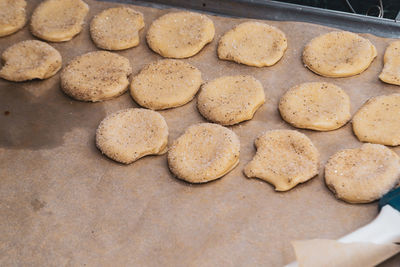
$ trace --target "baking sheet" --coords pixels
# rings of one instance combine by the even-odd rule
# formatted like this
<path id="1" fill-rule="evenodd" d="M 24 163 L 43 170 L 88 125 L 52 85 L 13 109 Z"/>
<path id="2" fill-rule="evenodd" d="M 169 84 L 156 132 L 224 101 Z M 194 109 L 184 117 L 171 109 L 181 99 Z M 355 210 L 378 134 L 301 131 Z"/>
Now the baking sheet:
<path id="1" fill-rule="evenodd" d="M 351 13 L 308 6 L 285 2 L 258 0 L 207 0 L 197 1 L 175 0 L 100 0 L 104 1 L 136 4 L 148 6 L 157 8 L 174 7 L 191 9 L 210 12 L 219 16 L 222 14 L 232 17 L 249 18 L 270 20 L 283 21 L 297 21 L 318 24 L 353 31 L 373 34 L 377 36 L 384 37 L 395 38 L 399 36 L 400 24 L 400 12 L 398 21 L 390 19 Z"/>
<path id="2" fill-rule="evenodd" d="M 0 266 L 124 266 L 128 265 L 159 266 L 236 266 L 251 265 L 280 266 L 294 260 L 294 253 L 289 241 L 317 238 L 336 239 L 371 221 L 377 214 L 377 203 L 358 205 L 351 205 L 335 199 L 323 182 L 323 166 L 329 156 L 341 149 L 357 147 L 361 144 L 352 133 L 350 124 L 329 133 L 301 130 L 312 140 L 321 153 L 320 175 L 288 192 L 282 193 L 274 192 L 273 187 L 263 181 L 245 178 L 242 172 L 244 165 L 255 155 L 254 138 L 267 129 L 294 129 L 281 119 L 277 110 L 277 103 L 286 90 L 299 83 L 313 81 L 332 82 L 342 87 L 350 96 L 353 114 L 369 97 L 399 92 L 399 87 L 381 83 L 377 76 L 381 70 L 384 50 L 391 40 L 363 34 L 377 47 L 378 55 L 369 69 L 360 75 L 349 78 L 322 78 L 303 67 L 300 55 L 305 44 L 314 36 L 333 30 L 327 27 L 299 22 L 268 22 L 284 31 L 288 39 L 288 49 L 281 61 L 272 67 L 256 68 L 219 60 L 216 55 L 216 45 L 221 35 L 235 25 L 245 20 L 211 16 L 216 28 L 215 39 L 198 54 L 186 61 L 201 69 L 205 82 L 224 75 L 247 74 L 252 75 L 261 81 L 265 90 L 267 101 L 257 112 L 252 120 L 229 128 L 239 135 L 241 143 L 240 165 L 220 180 L 202 185 L 190 185 L 174 178 L 168 170 L 166 156 L 149 156 L 127 166 L 112 161 L 101 155 L 94 145 L 95 129 L 104 116 L 120 109 L 137 106 L 127 93 L 118 98 L 101 103 L 86 103 L 72 100 L 61 92 L 59 74 L 47 80 L 16 83 L 0 80 Z M 52 44 L 63 55 L 63 65 L 76 56 L 96 49 L 88 34 L 88 21 L 102 9 L 118 4 L 85 0 L 91 6 L 83 32 L 69 42 Z M 145 33 L 154 19 L 170 11 L 137 6 L 136 9 L 144 14 L 146 26 L 140 33 L 141 46 L 117 53 L 130 59 L 135 75 L 145 64 L 161 58 L 145 45 Z M 160 112 L 165 118 L 170 130 L 170 142 L 181 135 L 188 126 L 203 121 L 193 101 L 185 106 Z M 0 53 L 16 42 L 34 38 L 26 27 L 18 33 L 0 39 Z M 400 262 L 398 255 L 381 266 L 397 266 Z M 29 14 L 39 1 L 33 0 L 28 3 Z M 393 148 L 399 154 L 400 148 Z"/>

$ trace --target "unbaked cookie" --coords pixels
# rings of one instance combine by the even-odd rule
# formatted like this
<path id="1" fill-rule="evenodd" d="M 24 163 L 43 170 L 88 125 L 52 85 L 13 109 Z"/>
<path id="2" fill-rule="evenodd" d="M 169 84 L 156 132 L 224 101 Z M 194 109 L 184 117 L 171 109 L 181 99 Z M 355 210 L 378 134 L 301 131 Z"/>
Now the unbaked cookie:
<path id="1" fill-rule="evenodd" d="M 244 172 L 247 177 L 252 178 L 259 178 L 268 182 L 274 185 L 276 191 L 286 191 L 291 189 L 300 183 L 305 182 L 318 174 L 319 162 L 319 152 L 307 136 L 297 131 L 289 130 L 272 130 L 258 137 L 255 141 L 257 152 L 253 159 L 245 167 Z"/>
<path id="2" fill-rule="evenodd" d="M 398 155 L 388 148 L 382 145 L 372 144 L 363 144 L 360 148 L 352 149 L 346 149 L 338 152 L 329 159 L 325 167 L 325 180 L 328 187 L 335 195 L 338 198 L 350 203 L 366 203 L 371 202 L 380 198 L 397 184 L 400 180 L 400 164 Z"/>
<path id="3" fill-rule="evenodd" d="M 353 125 L 353 131 L 360 141 L 380 144 L 394 146 L 400 145 L 400 122 L 399 118 L 400 110 L 400 94 L 392 94 L 390 95 L 385 95 L 372 98 L 365 103 L 357 112 L 354 116 L 352 121 Z"/>
<path id="4" fill-rule="evenodd" d="M 168 152 L 168 164 L 171 171 L 179 178 L 188 182 L 195 183 L 202 183 L 218 179 L 226 174 L 236 167 L 239 161 L 240 145 L 239 139 L 235 133 L 229 129 L 217 124 L 205 123 L 200 123 L 189 127 L 184 134 L 174 141 Z"/>
<path id="5" fill-rule="evenodd" d="M 34 40 L 27 40 L 15 44 L 5 50 L 2 55 L 2 61 L 4 61 L 4 65 L 0 72 L 0 77 L 10 81 L 25 81 L 35 79 L 46 79 L 54 75 L 60 70 L 62 63 L 62 58 L 59 52 L 54 48 L 45 42 Z"/>
<path id="6" fill-rule="evenodd" d="M 198 101 L 197 105 L 198 109 L 203 116 L 209 120 L 224 125 L 233 125 L 252 118 L 257 109 L 266 101 L 262 84 L 252 76 L 240 75 L 236 76 L 224 76 L 216 79 L 203 85 L 198 97 Z"/>
<path id="7" fill-rule="evenodd" d="M 89 10 L 89 6 L 82 0 L 45 0 L 37 6 L 32 15 L 30 26 L 32 34 L 39 38 L 53 42 L 61 42 L 71 40 L 76 35 L 81 32 L 84 20 Z"/>
<path id="8" fill-rule="evenodd" d="M 147 43 L 152 50 L 164 57 L 173 58 L 185 58 L 190 57 L 198 53 L 205 45 L 213 40 L 215 32 L 214 25 L 211 19 L 204 15 L 191 12 L 173 12 L 162 16 L 152 23 L 147 33 Z"/>
<path id="9" fill-rule="evenodd" d="M 96 132 L 96 145 L 106 156 L 118 162 L 129 164 L 147 155 L 158 155 L 163 154 L 167 151 L 168 135 L 168 128 L 165 119 L 157 112 L 145 109 L 131 108 L 116 112 L 106 117 L 100 124 Z"/>
<path id="10" fill-rule="evenodd" d="M 97 51 L 93 52 L 90 52 L 77 57 L 69 62 L 69 64 L 61 71 L 61 87 L 66 94 L 77 100 L 94 102 L 106 100 L 116 97 L 122 94 L 127 90 L 129 83 L 128 76 L 131 74 L 132 70 L 130 63 L 128 59 L 115 53 L 103 51 Z"/>
<path id="11" fill-rule="evenodd" d="M 26 0 L 0 0 L 0 37 L 6 36 L 14 33 L 21 29 L 25 25 L 26 21 L 26 13 L 25 9 L 26 5 Z"/>
<path id="12" fill-rule="evenodd" d="M 350 100 L 348 95 L 339 87 L 331 83 L 317 82 L 312 82 L 308 83 L 304 83 L 293 87 L 286 92 L 280 100 L 279 105 L 279 110 L 282 117 L 285 121 L 298 128 L 302 128 L 323 131 L 330 131 L 341 127 L 349 121 L 351 117 L 350 110 Z"/>
<path id="13" fill-rule="evenodd" d="M 385 52 L 384 59 L 384 67 L 380 75 L 379 76 L 380 80 L 387 83 L 396 85 L 400 85 L 400 41 L 393 41 L 387 48 Z"/>
<path id="14" fill-rule="evenodd" d="M 368 40 L 354 33 L 343 31 L 336 31 L 321 35 L 311 40 L 306 46 L 303 52 L 303 62 L 307 68 L 320 75 L 328 77 L 347 77 L 359 74 L 368 68 L 376 56 L 377 52 L 375 46 Z"/>
<path id="15" fill-rule="evenodd" d="M 90 24 L 90 31 L 91 37 L 97 47 L 109 50 L 122 50 L 137 46 L 139 43 L 139 31 L 145 26 L 142 13 L 136 11 L 127 7 L 116 7 L 107 9 L 96 15 L 92 20 Z"/>
<path id="16" fill-rule="evenodd" d="M 220 40 L 218 46 L 218 55 L 220 59 L 233 61 L 251 66 L 261 67 L 274 65 L 276 63 L 281 59 L 287 47 L 287 40 L 285 34 L 277 28 L 264 23 L 256 22 L 246 22 L 238 25 L 223 35 Z"/>
<path id="17" fill-rule="evenodd" d="M 164 59 L 149 64 L 142 69 L 138 75 L 133 78 L 130 90 L 132 98 L 140 105 L 144 107 L 156 110 L 165 109 L 181 106 L 192 100 L 202 84 L 201 72 L 193 66 L 185 62 L 171 59 Z"/>

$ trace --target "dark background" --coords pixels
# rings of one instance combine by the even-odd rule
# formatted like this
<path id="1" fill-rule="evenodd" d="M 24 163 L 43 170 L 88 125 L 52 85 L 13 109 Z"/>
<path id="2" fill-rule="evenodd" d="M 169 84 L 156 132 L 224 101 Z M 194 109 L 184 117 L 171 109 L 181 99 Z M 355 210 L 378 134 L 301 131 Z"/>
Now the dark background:
<path id="1" fill-rule="evenodd" d="M 315 7 L 341 11 L 348 12 L 352 12 L 344 0 L 277 0 L 275 1 L 297 4 Z M 373 6 L 379 5 L 379 0 L 349 0 L 350 3 L 355 11 L 359 14 L 366 14 L 370 7 L 369 15 L 373 16 L 377 16 L 379 12 L 378 8 Z M 384 14 L 384 18 L 394 19 L 399 11 L 400 9 L 400 0 L 383 0 Z"/>

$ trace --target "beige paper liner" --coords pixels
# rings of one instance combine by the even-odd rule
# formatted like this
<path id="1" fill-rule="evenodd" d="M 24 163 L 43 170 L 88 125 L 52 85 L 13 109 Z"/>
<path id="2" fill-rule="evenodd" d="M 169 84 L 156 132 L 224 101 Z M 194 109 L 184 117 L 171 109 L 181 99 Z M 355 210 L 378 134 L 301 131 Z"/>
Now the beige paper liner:
<path id="1" fill-rule="evenodd" d="M 284 193 L 275 192 L 268 183 L 255 179 L 246 179 L 242 172 L 244 167 L 255 154 L 254 139 L 264 131 L 275 129 L 294 129 L 280 118 L 277 108 L 279 98 L 291 87 L 300 83 L 317 81 L 332 82 L 343 88 L 350 96 L 353 114 L 369 97 L 399 92 L 400 87 L 379 82 L 378 76 L 382 68 L 382 58 L 386 47 L 391 40 L 364 34 L 377 48 L 378 56 L 364 73 L 350 78 L 337 79 L 321 77 L 304 68 L 300 55 L 307 42 L 316 36 L 334 30 L 325 26 L 296 22 L 267 21 L 286 33 L 289 46 L 281 61 L 272 67 L 256 68 L 219 60 L 216 55 L 216 46 L 222 34 L 245 19 L 211 16 L 216 28 L 215 39 L 194 57 L 183 60 L 201 69 L 203 80 L 208 81 L 224 75 L 252 75 L 263 83 L 267 101 L 256 113 L 253 119 L 230 128 L 239 136 L 241 143 L 240 163 L 233 171 L 217 181 L 201 185 L 191 185 L 180 181 L 169 172 L 165 155 L 145 157 L 127 166 L 110 161 L 96 149 L 94 140 L 96 127 L 105 116 L 118 110 L 138 106 L 127 93 L 115 99 L 99 103 L 86 103 L 72 100 L 61 92 L 59 74 L 45 81 L 14 83 L 0 79 L 0 266 L 282 266 L 296 259 L 290 241 L 317 238 L 336 239 L 355 230 L 369 222 L 378 215 L 377 204 L 353 205 L 337 200 L 323 182 L 323 167 L 329 156 L 341 149 L 357 147 L 361 145 L 352 133 L 350 124 L 331 132 L 299 130 L 311 139 L 321 153 L 321 167 L 319 176 Z M 104 9 L 119 4 L 84 0 L 91 6 L 83 31 L 69 42 L 49 43 L 61 52 L 64 66 L 73 58 L 86 52 L 97 50 L 90 38 L 88 26 L 93 16 Z M 140 33 L 140 46 L 117 53 L 130 59 L 134 76 L 148 63 L 161 58 L 146 46 L 145 35 L 152 21 L 170 11 L 138 6 L 133 8 L 143 13 L 146 26 Z M 169 142 L 177 138 L 192 124 L 205 121 L 197 111 L 195 100 L 184 106 L 159 112 L 166 118 L 169 129 Z M 16 42 L 33 38 L 27 26 L 19 32 L 0 39 L 0 53 Z M 400 261 L 400 256 L 394 256 L 386 266 L 396 266 Z M 40 0 L 31 0 L 28 4 L 28 15 Z"/>
<path id="2" fill-rule="evenodd" d="M 400 245 L 392 244 L 379 244 L 359 242 L 351 243 L 342 243 L 336 240 L 320 239 L 293 241 L 292 244 L 294 248 L 299 267 L 335 267 L 339 266 L 344 267 L 370 267 L 375 266 L 396 254 L 400 252 Z"/>

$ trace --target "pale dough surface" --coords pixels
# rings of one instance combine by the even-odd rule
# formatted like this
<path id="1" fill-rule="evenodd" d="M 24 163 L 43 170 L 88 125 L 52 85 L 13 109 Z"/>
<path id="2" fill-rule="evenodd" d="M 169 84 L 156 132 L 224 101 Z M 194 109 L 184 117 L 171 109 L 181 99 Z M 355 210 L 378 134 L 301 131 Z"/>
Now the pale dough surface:
<path id="1" fill-rule="evenodd" d="M 224 125 L 232 125 L 253 118 L 255 112 L 265 101 L 265 96 L 262 84 L 258 80 L 251 76 L 247 75 L 238 75 L 236 76 L 225 76 L 218 78 L 203 85 L 199 94 L 197 105 L 199 112 L 206 118 L 211 121 Z"/>
<path id="2" fill-rule="evenodd" d="M 151 25 L 146 35 L 147 43 L 152 50 L 164 57 L 173 58 L 185 58 L 190 57 L 198 53 L 205 45 L 213 40 L 215 32 L 214 25 L 211 19 L 204 15 L 198 13 L 188 12 L 173 12 L 162 16 L 154 21 Z"/>
<path id="3" fill-rule="evenodd" d="M 335 31 L 329 33 L 323 34 L 311 40 L 306 46 L 303 52 L 303 61 L 306 67 L 319 75 L 327 77 L 347 77 L 359 74 L 367 69 L 377 55 L 376 47 L 368 40 L 354 33 L 343 31 Z"/>
<path id="4" fill-rule="evenodd" d="M 118 162 L 129 164 L 145 156 L 154 154 L 159 155 L 165 153 L 167 149 L 168 137 L 168 127 L 164 118 L 157 112 L 145 109 L 131 108 L 116 112 L 106 117 L 100 124 L 96 132 L 96 145 L 106 156 Z"/>
<path id="5" fill-rule="evenodd" d="M 45 0 L 39 4 L 34 11 L 31 18 L 30 27 L 32 34 L 41 39 L 53 42 L 62 42 L 70 40 L 76 35 L 80 33 L 86 16 L 89 10 L 89 6 L 82 0 Z"/>
<path id="6" fill-rule="evenodd" d="M 9 35 L 14 33 L 19 30 L 25 25 L 26 21 L 26 0 L 0 0 L 0 37 Z"/>
<path id="7" fill-rule="evenodd" d="M 380 80 L 387 83 L 396 85 L 400 85 L 400 41 L 395 41 L 391 43 L 390 44 L 387 48 L 384 55 L 384 67 L 380 75 L 379 76 Z"/>
<path id="8" fill-rule="evenodd" d="M 311 82 L 309 83 L 304 83 L 293 87 L 284 94 L 280 100 L 279 105 L 279 110 L 282 117 L 285 121 L 296 127 L 321 131 L 327 131 L 334 130 L 341 127 L 349 121 L 351 117 L 350 108 L 350 97 L 341 88 L 331 83 L 319 82 Z"/>
<path id="9" fill-rule="evenodd" d="M 149 64 L 142 69 L 138 75 L 133 78 L 130 89 L 132 98 L 140 105 L 144 107 L 156 110 L 166 109 L 181 106 L 191 101 L 201 86 L 202 82 L 201 72 L 193 66 L 183 61 L 171 59 L 164 59 Z"/>
<path id="10" fill-rule="evenodd" d="M 142 13 L 138 12 L 131 8 L 125 7 L 116 7 L 107 9 L 96 15 L 92 20 L 90 24 L 90 31 L 91 37 L 97 47 L 108 50 L 121 50 L 131 48 L 137 46 L 139 43 L 139 31 L 145 26 Z"/>
<path id="11" fill-rule="evenodd" d="M 128 76 L 131 74 L 132 70 L 130 63 L 128 59 L 115 53 L 103 51 L 96 51 L 84 54 L 73 59 L 68 64 L 61 72 L 61 86 L 63 91 L 68 95 L 77 100 L 94 102 L 106 100 L 116 97 L 124 93 L 127 89 L 129 85 Z"/>
<path id="12" fill-rule="evenodd" d="M 226 174 L 236 167 L 239 161 L 240 143 L 238 136 L 234 132 L 227 128 L 217 124 L 207 123 L 200 123 L 191 126 L 177 139 L 172 144 L 168 152 L 168 164 L 171 172 L 181 179 L 191 183 L 202 183 L 218 179 Z"/>
<path id="13" fill-rule="evenodd" d="M 385 95 L 372 98 L 367 101 L 357 112 L 352 119 L 353 127 L 353 131 L 360 141 L 364 142 L 375 143 L 392 146 L 400 145 L 400 122 L 399 118 L 400 110 L 400 94 L 392 94 L 390 95 Z"/>
<path id="14" fill-rule="evenodd" d="M 50 77 L 57 73 L 61 68 L 62 62 L 62 58 L 59 52 L 54 48 L 45 42 L 34 40 L 27 40 L 15 44 L 8 48 L 4 51 L 1 58 L 4 63 L 4 65 L 0 71 L 0 77 L 10 81 L 25 81 L 35 79 L 45 79 Z"/>
<path id="15" fill-rule="evenodd" d="M 275 186 L 275 191 L 286 191 L 291 189 L 300 183 L 306 182 L 318 174 L 319 162 L 319 152 L 307 136 L 297 131 L 291 130 L 274 130 L 266 132 L 255 140 L 255 144 L 257 151 L 253 159 L 245 166 L 244 171 L 245 175 L 250 178 L 259 178 L 268 182 Z"/>
<path id="16" fill-rule="evenodd" d="M 336 197 L 350 203 L 366 203 L 371 202 L 380 198 L 397 184 L 400 179 L 400 165 L 398 155 L 390 149 L 382 145 L 374 144 L 364 144 L 358 148 L 341 150 L 330 157 L 325 167 L 325 181 L 329 189 L 334 193 Z"/>
<path id="17" fill-rule="evenodd" d="M 261 67 L 274 65 L 276 63 L 281 59 L 287 47 L 287 40 L 284 32 L 273 26 L 264 23 L 256 22 L 245 22 L 236 26 L 224 34 L 219 41 L 218 46 L 218 55 L 220 59 L 228 60 L 251 66 Z"/>

